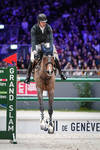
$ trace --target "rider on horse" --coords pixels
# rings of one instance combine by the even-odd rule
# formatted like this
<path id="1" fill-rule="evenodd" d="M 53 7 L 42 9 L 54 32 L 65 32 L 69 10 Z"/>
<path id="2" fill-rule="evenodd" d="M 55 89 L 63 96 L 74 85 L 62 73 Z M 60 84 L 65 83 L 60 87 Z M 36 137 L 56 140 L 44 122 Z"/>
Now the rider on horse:
<path id="1" fill-rule="evenodd" d="M 33 69 L 35 68 L 37 59 L 42 56 L 41 54 L 45 53 L 46 55 L 50 54 L 48 55 L 54 55 L 55 63 L 55 68 L 57 68 L 62 79 L 65 80 L 66 78 L 61 71 L 61 70 L 58 59 L 58 55 L 56 51 L 55 46 L 53 44 L 53 36 L 52 29 L 50 25 L 45 22 L 47 22 L 47 18 L 45 14 L 39 14 L 37 18 L 38 23 L 33 26 L 31 30 L 31 42 L 32 46 L 31 53 L 31 59 L 28 69 L 27 77 L 25 81 L 25 83 L 30 83 L 30 78 L 32 70 Z"/>

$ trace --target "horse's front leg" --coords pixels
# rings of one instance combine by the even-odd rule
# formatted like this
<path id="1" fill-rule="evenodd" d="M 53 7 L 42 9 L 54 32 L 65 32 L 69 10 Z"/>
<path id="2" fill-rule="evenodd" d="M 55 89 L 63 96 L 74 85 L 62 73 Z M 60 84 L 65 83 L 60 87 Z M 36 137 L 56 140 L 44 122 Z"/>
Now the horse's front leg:
<path id="1" fill-rule="evenodd" d="M 53 106 L 54 94 L 54 90 L 50 90 L 49 92 L 48 90 L 48 95 L 49 99 L 48 106 L 49 120 L 49 122 L 48 133 L 54 133 L 54 125 L 52 119 L 53 110 Z"/>
<path id="2" fill-rule="evenodd" d="M 38 94 L 38 98 L 40 106 L 41 118 L 42 121 L 44 118 L 44 112 L 43 99 L 43 90 L 42 90 L 39 88 L 37 88 Z"/>
<path id="3" fill-rule="evenodd" d="M 42 90 L 39 88 L 37 88 L 38 94 L 38 98 L 40 106 L 40 114 L 41 112 L 40 116 L 41 114 L 40 125 L 41 130 L 46 130 L 45 127 L 46 129 L 46 124 L 44 118 L 44 111 L 43 98 L 43 90 Z"/>

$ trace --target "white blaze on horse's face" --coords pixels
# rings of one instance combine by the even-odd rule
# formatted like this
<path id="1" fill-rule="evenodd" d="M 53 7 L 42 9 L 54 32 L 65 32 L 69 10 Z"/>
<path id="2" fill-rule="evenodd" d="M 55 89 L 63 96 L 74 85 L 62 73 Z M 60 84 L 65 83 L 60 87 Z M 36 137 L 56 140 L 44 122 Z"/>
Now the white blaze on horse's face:
<path id="1" fill-rule="evenodd" d="M 48 76 L 52 76 L 53 72 L 53 57 L 49 56 L 47 58 L 46 71 L 48 75 Z"/>
<path id="2" fill-rule="evenodd" d="M 48 70 L 50 75 L 52 74 L 52 65 L 51 64 L 47 64 L 49 65 L 48 69 L 50 70 Z"/>

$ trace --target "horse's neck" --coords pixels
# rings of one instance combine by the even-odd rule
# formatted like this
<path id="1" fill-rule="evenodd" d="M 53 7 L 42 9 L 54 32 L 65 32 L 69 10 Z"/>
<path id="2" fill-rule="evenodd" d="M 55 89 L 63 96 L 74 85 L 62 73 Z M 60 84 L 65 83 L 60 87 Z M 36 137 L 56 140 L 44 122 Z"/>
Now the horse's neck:
<path id="1" fill-rule="evenodd" d="M 45 70 L 43 62 L 41 62 L 40 67 L 40 72 L 41 74 L 45 74 Z"/>
<path id="2" fill-rule="evenodd" d="M 40 65 L 39 76 L 44 77 L 42 78 L 47 78 L 47 75 L 45 71 L 46 71 L 45 64 L 43 60 L 42 60 Z"/>

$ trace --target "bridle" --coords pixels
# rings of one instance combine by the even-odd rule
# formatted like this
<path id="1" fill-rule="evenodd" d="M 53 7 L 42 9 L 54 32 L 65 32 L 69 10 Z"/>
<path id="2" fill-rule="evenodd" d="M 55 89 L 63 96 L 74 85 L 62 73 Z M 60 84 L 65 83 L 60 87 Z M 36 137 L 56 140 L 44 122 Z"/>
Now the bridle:
<path id="1" fill-rule="evenodd" d="M 54 69 L 50 70 L 47 70 L 47 67 L 49 64 L 52 65 L 52 69 L 53 68 L 53 64 L 51 60 L 53 58 L 50 56 L 48 56 L 48 61 L 45 65 L 45 69 L 44 72 L 48 74 L 48 76 L 52 76 L 52 75 L 54 71 Z"/>

